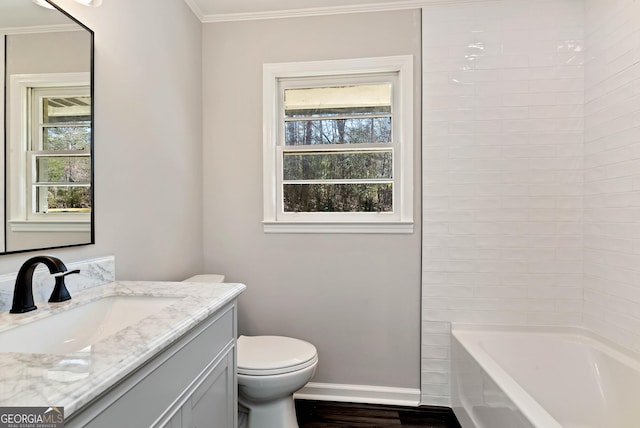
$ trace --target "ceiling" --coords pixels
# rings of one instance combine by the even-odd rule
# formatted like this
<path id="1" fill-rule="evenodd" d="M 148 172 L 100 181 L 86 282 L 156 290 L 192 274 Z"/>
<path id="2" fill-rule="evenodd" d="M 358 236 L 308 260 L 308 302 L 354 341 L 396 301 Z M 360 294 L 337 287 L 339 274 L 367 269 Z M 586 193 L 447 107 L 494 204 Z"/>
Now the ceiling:
<path id="1" fill-rule="evenodd" d="M 29 0 L 0 0 L 0 28 L 10 28 L 30 26 L 38 26 L 51 25 L 68 24 L 72 21 L 57 11 L 43 8 L 36 5 Z"/>
<path id="2" fill-rule="evenodd" d="M 342 11 L 395 9 L 417 4 L 417 0 L 185 0 L 203 22 L 207 22 L 237 18 L 242 19 L 255 18 L 329 13 Z"/>

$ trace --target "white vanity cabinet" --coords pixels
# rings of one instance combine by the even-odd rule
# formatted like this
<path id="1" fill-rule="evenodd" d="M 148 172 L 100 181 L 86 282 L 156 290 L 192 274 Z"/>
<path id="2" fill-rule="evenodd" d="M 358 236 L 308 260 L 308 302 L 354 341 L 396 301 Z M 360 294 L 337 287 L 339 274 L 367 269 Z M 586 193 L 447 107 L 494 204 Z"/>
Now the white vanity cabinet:
<path id="1" fill-rule="evenodd" d="M 220 428 L 235 428 L 237 424 L 236 338 L 236 303 L 232 302 L 208 317 L 176 342 L 156 355 L 150 355 L 147 362 L 92 401 L 71 414 L 65 419 L 65 427 L 111 428 L 115 427 Z"/>

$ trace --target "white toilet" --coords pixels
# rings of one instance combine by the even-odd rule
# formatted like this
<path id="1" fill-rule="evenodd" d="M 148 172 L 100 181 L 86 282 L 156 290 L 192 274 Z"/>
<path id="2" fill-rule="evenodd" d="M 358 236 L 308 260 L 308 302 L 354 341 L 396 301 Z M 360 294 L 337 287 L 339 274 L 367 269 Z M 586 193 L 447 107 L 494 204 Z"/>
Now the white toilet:
<path id="1" fill-rule="evenodd" d="M 248 428 L 298 428 L 294 403 L 293 394 L 304 386 L 314 375 L 318 361 L 317 350 L 313 345 L 305 341 L 288 337 L 276 336 L 241 336 L 237 340 L 238 391 L 241 414 L 239 418 L 240 426 L 244 425 L 245 415 L 242 406 L 248 410 Z M 193 282 L 224 282 L 224 275 L 196 275 L 184 281 Z"/>
<path id="2" fill-rule="evenodd" d="M 293 394 L 304 386 L 312 377 L 317 367 L 318 359 L 316 348 L 311 344 L 305 341 L 288 337 L 274 336 L 239 336 L 237 343 L 238 357 L 237 361 L 238 369 L 239 402 L 249 410 L 248 428 L 298 428 L 296 417 Z"/>

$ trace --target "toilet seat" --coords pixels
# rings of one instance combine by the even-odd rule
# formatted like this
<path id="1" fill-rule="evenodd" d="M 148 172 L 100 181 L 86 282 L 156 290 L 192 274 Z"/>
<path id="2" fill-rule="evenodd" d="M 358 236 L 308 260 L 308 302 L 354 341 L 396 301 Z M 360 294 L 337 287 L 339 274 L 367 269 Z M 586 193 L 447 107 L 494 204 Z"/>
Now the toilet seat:
<path id="1" fill-rule="evenodd" d="M 318 360 L 316 348 L 311 344 L 305 341 L 288 337 L 276 336 L 239 336 L 237 343 L 237 371 L 239 375 L 261 376 L 283 374 L 298 371 L 316 364 Z"/>

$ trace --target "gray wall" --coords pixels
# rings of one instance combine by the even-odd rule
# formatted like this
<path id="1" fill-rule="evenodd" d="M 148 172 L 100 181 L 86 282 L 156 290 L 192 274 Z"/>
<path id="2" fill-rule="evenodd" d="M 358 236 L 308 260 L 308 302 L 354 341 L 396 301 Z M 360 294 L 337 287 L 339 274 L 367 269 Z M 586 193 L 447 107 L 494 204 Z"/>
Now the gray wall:
<path id="1" fill-rule="evenodd" d="M 228 281 L 244 282 L 249 288 L 240 298 L 239 322 L 241 333 L 287 335 L 308 340 L 318 347 L 320 362 L 314 382 L 419 388 L 420 324 L 420 86 L 420 12 L 415 10 L 288 19 L 205 24 L 203 28 L 204 196 L 204 267 L 207 272 L 225 274 Z M 415 95 L 415 232 L 408 235 L 264 234 L 262 226 L 262 63 L 384 56 L 412 53 L 415 57 Z"/>
<path id="2" fill-rule="evenodd" d="M 202 263 L 201 86 L 201 24 L 182 0 L 108 0 L 99 8 L 84 7 L 71 0 L 56 1 L 95 32 L 95 115 L 95 175 L 96 245 L 46 252 L 58 255 L 66 262 L 111 254 L 116 256 L 117 277 L 123 279 L 180 279 L 201 271 Z M 0 257 L 0 273 L 14 273 L 31 253 Z"/>

